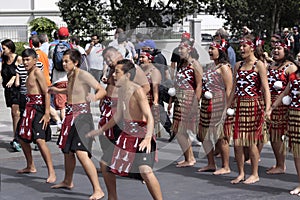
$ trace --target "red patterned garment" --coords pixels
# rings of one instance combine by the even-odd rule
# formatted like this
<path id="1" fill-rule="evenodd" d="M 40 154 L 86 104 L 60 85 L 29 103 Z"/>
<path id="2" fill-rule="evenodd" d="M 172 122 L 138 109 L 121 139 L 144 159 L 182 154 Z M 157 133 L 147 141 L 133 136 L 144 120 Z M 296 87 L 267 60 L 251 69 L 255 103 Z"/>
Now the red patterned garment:
<path id="1" fill-rule="evenodd" d="M 112 172 L 120 176 L 129 176 L 130 173 L 139 173 L 132 170 L 134 169 L 138 169 L 138 166 L 135 166 L 143 163 L 147 159 L 146 163 L 153 164 L 154 160 L 154 155 L 152 159 L 148 159 L 146 153 L 139 151 L 139 145 L 147 133 L 147 128 L 146 130 L 147 123 L 143 121 L 124 121 L 124 129 L 116 142 L 111 162 L 110 169 Z M 156 146 L 151 145 L 151 152 L 156 152 Z M 144 160 L 135 160 L 138 158 L 142 158 Z M 138 156 L 138 154 L 143 155 L 145 156 Z M 154 142 L 153 138 L 151 142 Z"/>
<path id="2" fill-rule="evenodd" d="M 27 101 L 25 109 L 23 116 L 21 120 L 19 135 L 21 138 L 30 141 L 32 141 L 32 135 L 33 137 L 32 129 L 32 125 L 33 121 L 36 116 L 36 110 L 35 105 L 44 105 L 45 103 L 45 99 L 44 95 L 38 94 L 27 94 L 26 97 L 26 101 Z"/>
<path id="3" fill-rule="evenodd" d="M 59 148 L 64 149 L 65 146 L 67 141 L 68 135 L 75 120 L 78 115 L 85 113 L 90 113 L 90 104 L 85 102 L 84 103 L 74 104 L 66 104 L 66 115 L 63 121 L 63 122 L 60 135 L 59 142 L 58 141 Z"/>
<path id="4" fill-rule="evenodd" d="M 100 107 L 100 119 L 98 124 L 98 128 L 99 128 L 103 126 L 112 118 L 114 113 L 116 113 L 117 105 L 117 98 L 113 98 L 108 96 L 105 96 L 102 103 Z M 111 128 L 104 132 L 103 135 L 105 135 L 108 139 L 112 140 L 116 139 L 115 138 L 113 131 L 113 128 Z"/>
<path id="5" fill-rule="evenodd" d="M 264 105 L 262 100 L 261 85 L 261 80 L 259 74 L 255 70 L 256 65 L 257 61 L 253 65 L 251 70 L 243 70 L 239 69 L 244 65 L 242 61 L 237 73 L 236 79 L 237 81 L 235 93 L 236 105 L 235 104 L 236 109 L 234 122 L 233 126 L 234 126 L 233 140 L 234 139 L 236 145 L 244 146 L 248 146 L 252 144 L 257 144 L 258 141 L 263 141 L 264 137 L 263 131 L 264 117 Z"/>
<path id="6" fill-rule="evenodd" d="M 268 128 L 268 132 L 270 136 L 270 140 L 273 142 L 282 141 L 282 135 L 284 135 L 287 129 L 287 118 L 288 106 L 282 104 L 273 110 L 271 116 L 271 120 L 267 122 Z M 285 71 L 292 63 L 290 63 L 286 65 L 281 69 L 275 69 L 270 66 L 268 66 L 268 71 L 267 73 L 268 77 L 268 81 L 271 95 L 271 99 L 272 103 L 274 103 L 278 97 L 285 89 L 288 83 L 289 79 L 289 78 Z"/>

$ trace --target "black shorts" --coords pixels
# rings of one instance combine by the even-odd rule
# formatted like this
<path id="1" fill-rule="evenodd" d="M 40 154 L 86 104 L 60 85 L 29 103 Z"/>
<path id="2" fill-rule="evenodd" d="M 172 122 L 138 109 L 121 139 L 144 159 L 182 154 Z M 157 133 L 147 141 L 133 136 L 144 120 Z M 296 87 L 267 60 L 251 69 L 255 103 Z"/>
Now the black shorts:
<path id="1" fill-rule="evenodd" d="M 70 151 L 74 153 L 78 150 L 88 152 L 89 157 L 91 158 L 92 156 L 91 151 L 93 140 L 93 138 L 88 138 L 84 136 L 90 131 L 94 130 L 94 125 L 92 115 L 89 113 L 85 114 L 81 114 L 75 119 L 70 131 L 68 134 L 68 137 L 65 146 L 62 150 L 63 153 L 69 153 Z M 57 144 L 58 142 L 59 144 L 60 138 L 59 136 Z"/>
<path id="2" fill-rule="evenodd" d="M 37 138 L 38 139 L 42 139 L 46 141 L 46 142 L 51 140 L 51 129 L 49 125 L 47 127 L 44 131 L 43 127 L 43 123 L 39 123 L 45 112 L 45 106 L 43 105 L 34 105 L 35 110 L 36 108 L 36 113 L 32 122 L 32 140 L 22 139 L 24 138 L 18 137 L 21 139 L 25 142 L 28 143 L 32 143 L 30 142 L 36 143 Z M 20 121 L 21 123 L 21 120 Z"/>
<path id="3" fill-rule="evenodd" d="M 7 107 L 12 107 L 13 104 L 15 104 L 19 105 L 20 103 L 20 92 L 19 88 L 13 87 L 9 88 L 5 88 L 4 92 L 6 104 Z"/>

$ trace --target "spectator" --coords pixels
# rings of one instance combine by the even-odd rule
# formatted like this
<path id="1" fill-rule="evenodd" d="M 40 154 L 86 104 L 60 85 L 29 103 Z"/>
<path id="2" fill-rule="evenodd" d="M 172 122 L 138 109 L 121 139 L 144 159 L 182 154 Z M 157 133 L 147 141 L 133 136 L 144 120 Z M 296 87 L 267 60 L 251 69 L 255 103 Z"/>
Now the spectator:
<path id="1" fill-rule="evenodd" d="M 236 54 L 234 50 L 231 46 L 228 41 L 228 37 L 229 35 L 225 29 L 223 28 L 221 28 L 217 30 L 215 35 L 214 38 L 216 40 L 220 40 L 222 45 L 226 47 L 224 48 L 227 48 L 227 53 L 230 65 L 231 65 L 232 69 L 234 69 L 236 62 Z"/>
<path id="2" fill-rule="evenodd" d="M 91 37 L 91 42 L 85 45 L 85 52 L 86 52 L 89 69 L 89 71 L 98 82 L 100 82 L 103 75 L 104 63 L 105 65 L 102 53 L 105 47 L 99 42 L 99 37 L 97 34 L 93 34 Z"/>
<path id="3" fill-rule="evenodd" d="M 294 40 L 293 35 L 289 30 L 288 28 L 284 28 L 283 33 L 283 38 L 285 42 L 285 45 L 286 43 L 288 49 L 292 50 L 294 44 Z"/>
<path id="4" fill-rule="evenodd" d="M 294 44 L 293 53 L 295 57 L 299 52 L 300 48 L 300 35 L 298 31 L 298 27 L 294 26 L 296 27 L 293 27 L 293 32 Z"/>
<path id="5" fill-rule="evenodd" d="M 18 65 L 22 63 L 22 58 L 15 53 L 16 49 L 15 43 L 11 40 L 10 39 L 6 39 L 1 42 L 2 48 L 3 49 L 2 56 L 2 66 L 1 75 L 3 80 L 2 81 L 2 85 L 4 89 L 4 95 L 7 107 L 11 108 L 11 114 L 13 125 L 13 141 L 10 143 L 15 150 L 17 148 L 13 147 L 18 145 L 16 134 L 17 124 L 20 118 L 19 106 L 20 102 L 20 93 L 19 88 L 15 86 L 16 74 L 16 70 Z"/>

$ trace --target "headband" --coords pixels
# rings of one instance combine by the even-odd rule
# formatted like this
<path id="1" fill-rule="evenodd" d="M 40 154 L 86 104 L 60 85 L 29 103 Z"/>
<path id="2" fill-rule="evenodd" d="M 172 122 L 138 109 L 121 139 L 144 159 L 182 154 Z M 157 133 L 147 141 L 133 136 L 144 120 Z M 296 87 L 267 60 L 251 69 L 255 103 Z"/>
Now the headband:
<path id="1" fill-rule="evenodd" d="M 179 46 L 185 47 L 189 50 L 193 49 L 192 48 L 192 46 L 188 44 L 184 43 L 186 42 L 181 42 Z"/>
<path id="2" fill-rule="evenodd" d="M 286 49 L 288 49 L 288 46 L 284 43 L 277 41 L 275 44 L 275 46 L 280 46 Z"/>
<path id="3" fill-rule="evenodd" d="M 255 45 L 252 41 L 247 41 L 249 40 L 242 39 L 241 41 L 240 39 L 240 44 L 246 44 L 250 46 L 250 47 L 255 49 L 256 46 Z"/>
<path id="4" fill-rule="evenodd" d="M 154 61 L 154 55 L 153 57 L 150 53 L 146 52 L 141 52 L 140 55 L 142 56 L 146 56 L 149 60 Z"/>
<path id="5" fill-rule="evenodd" d="M 226 51 L 225 44 L 225 43 L 221 45 L 215 42 L 213 42 L 209 45 L 216 48 L 224 52 Z"/>

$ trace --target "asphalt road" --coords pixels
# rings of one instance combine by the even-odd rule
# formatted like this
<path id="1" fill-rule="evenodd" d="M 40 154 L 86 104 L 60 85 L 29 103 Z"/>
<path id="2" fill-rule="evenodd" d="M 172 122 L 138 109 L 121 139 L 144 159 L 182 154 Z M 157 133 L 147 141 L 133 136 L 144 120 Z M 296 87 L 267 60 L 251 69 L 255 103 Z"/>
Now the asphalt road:
<path id="1" fill-rule="evenodd" d="M 268 175 L 265 173 L 266 169 L 274 164 L 274 158 L 270 144 L 265 145 L 261 155 L 261 161 L 259 164 L 259 169 L 260 181 L 253 185 L 246 185 L 241 183 L 236 185 L 230 184 L 230 180 L 234 179 L 237 175 L 237 169 L 233 155 L 233 148 L 231 148 L 231 154 L 230 161 L 232 172 L 229 174 L 221 176 L 215 176 L 210 173 L 198 173 L 197 169 L 207 164 L 206 158 L 203 155 L 203 149 L 195 144 L 193 147 L 197 160 L 195 166 L 187 168 L 175 168 L 175 161 L 181 159 L 181 152 L 176 140 L 169 144 L 167 141 L 168 136 L 164 133 L 162 138 L 158 140 L 159 154 L 159 162 L 154 166 L 155 173 L 161 185 L 164 199 L 169 200 L 193 200 L 198 199 L 213 200 L 218 199 L 227 200 L 268 199 L 272 200 L 293 199 L 299 199 L 300 197 L 290 195 L 289 191 L 298 185 L 296 173 L 292 156 L 289 152 L 286 159 L 287 168 L 286 174 L 278 175 Z M 74 188 L 71 190 L 57 189 L 51 189 L 51 184 L 44 183 L 47 173 L 46 166 L 40 155 L 40 151 L 33 151 L 35 164 L 38 171 L 34 174 L 16 174 L 16 171 L 25 167 L 25 159 L 22 152 L 12 152 L 9 143 L 12 138 L 12 126 L 10 114 L 10 110 L 6 108 L 3 95 L 3 90 L 1 87 L 0 92 L 0 200 L 14 200 L 16 199 L 29 200 L 41 199 L 46 200 L 76 200 L 87 199 L 92 192 L 92 189 L 86 174 L 78 161 L 74 175 Z M 117 182 L 118 194 L 120 200 L 141 200 L 152 199 L 145 185 L 136 180 L 118 177 Z M 64 174 L 63 155 L 58 148 L 54 140 L 48 143 L 53 157 L 53 161 L 57 176 L 57 183 L 63 179 Z M 99 167 L 98 163 L 101 153 L 99 142 L 95 142 L 93 149 L 93 160 L 96 166 Z M 99 174 L 99 180 L 103 190 L 107 193 L 103 179 L 101 174 Z M 248 164 L 245 169 L 248 177 L 251 170 Z M 97 115 L 97 108 L 95 104 L 92 110 Z M 221 162 L 220 158 L 216 158 L 219 168 Z M 54 132 L 56 127 L 51 127 Z M 97 122 L 97 116 L 93 119 Z"/>

